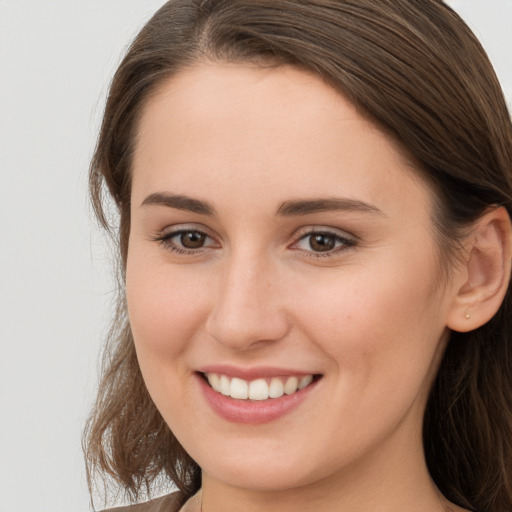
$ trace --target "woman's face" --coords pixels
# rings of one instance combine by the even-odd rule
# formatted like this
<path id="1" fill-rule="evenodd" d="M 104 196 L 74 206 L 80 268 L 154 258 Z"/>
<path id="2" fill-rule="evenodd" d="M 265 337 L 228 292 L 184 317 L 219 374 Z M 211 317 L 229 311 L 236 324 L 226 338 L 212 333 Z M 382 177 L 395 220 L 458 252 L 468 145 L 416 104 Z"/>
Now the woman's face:
<path id="1" fill-rule="evenodd" d="M 243 65 L 202 64 L 181 72 L 165 84 L 146 106 L 141 118 L 133 167 L 132 215 L 126 278 L 129 314 L 141 370 L 152 398 L 178 440 L 203 469 L 204 479 L 238 487 L 269 490 L 286 489 L 372 472 L 388 481 L 397 472 L 414 472 L 422 460 L 421 425 L 428 392 L 447 338 L 446 320 L 454 297 L 453 285 L 438 286 L 441 279 L 431 219 L 431 194 L 401 150 L 348 102 L 318 78 L 288 67 L 262 69 Z"/>

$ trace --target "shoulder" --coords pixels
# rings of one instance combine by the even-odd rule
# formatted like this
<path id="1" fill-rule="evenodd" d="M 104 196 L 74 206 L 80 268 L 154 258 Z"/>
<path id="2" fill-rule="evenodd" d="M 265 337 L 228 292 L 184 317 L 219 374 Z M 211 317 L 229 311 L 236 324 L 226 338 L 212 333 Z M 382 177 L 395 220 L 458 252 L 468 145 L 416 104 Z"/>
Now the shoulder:
<path id="1" fill-rule="evenodd" d="M 143 503 L 127 506 L 113 508 L 102 511 L 103 512 L 178 512 L 180 503 L 178 493 L 172 493 L 156 499 Z"/>

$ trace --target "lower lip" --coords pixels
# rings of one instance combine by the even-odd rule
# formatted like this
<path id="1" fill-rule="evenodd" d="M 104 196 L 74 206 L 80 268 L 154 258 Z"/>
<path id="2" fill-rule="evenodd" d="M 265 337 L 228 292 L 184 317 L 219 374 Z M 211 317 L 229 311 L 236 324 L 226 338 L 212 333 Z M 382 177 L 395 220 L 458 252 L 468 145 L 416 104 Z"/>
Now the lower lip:
<path id="1" fill-rule="evenodd" d="M 201 375 L 197 376 L 202 392 L 211 408 L 220 416 L 225 420 L 236 423 L 249 424 L 261 424 L 270 422 L 279 419 L 292 411 L 300 405 L 309 395 L 320 381 L 316 380 L 305 388 L 290 395 L 284 395 L 279 398 L 270 399 L 259 401 L 254 401 L 235 399 L 226 396 L 213 390 Z"/>

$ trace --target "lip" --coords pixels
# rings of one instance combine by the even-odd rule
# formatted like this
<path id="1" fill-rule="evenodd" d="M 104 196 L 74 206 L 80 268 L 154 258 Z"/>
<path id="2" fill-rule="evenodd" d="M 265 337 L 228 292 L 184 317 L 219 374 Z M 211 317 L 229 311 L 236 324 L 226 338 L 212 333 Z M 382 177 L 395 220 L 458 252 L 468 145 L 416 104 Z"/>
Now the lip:
<path id="1" fill-rule="evenodd" d="M 306 372 L 302 370 L 296 370 L 287 368 L 271 367 L 242 368 L 229 365 L 210 365 L 199 368 L 197 371 L 201 373 L 213 373 L 222 374 L 232 378 L 238 378 L 249 381 L 264 378 L 296 376 L 301 377 L 301 376 L 314 375 L 319 374 L 316 372 Z"/>
<path id="2" fill-rule="evenodd" d="M 225 420 L 233 423 L 258 425 L 277 420 L 290 413 L 302 404 L 316 388 L 321 379 L 316 379 L 308 386 L 290 395 L 284 395 L 279 398 L 257 401 L 233 399 L 215 391 L 211 388 L 202 374 L 196 372 L 196 378 L 206 402 L 216 414 Z M 272 369 L 272 373 L 258 371 L 255 377 L 252 371 L 241 370 L 235 374 L 231 372 L 222 372 L 217 365 L 216 370 L 207 370 L 213 372 L 250 380 L 254 378 L 266 378 L 274 376 L 297 375 L 307 375 L 309 373 L 284 371 L 279 369 Z M 251 378 L 246 377 L 251 374 Z"/>

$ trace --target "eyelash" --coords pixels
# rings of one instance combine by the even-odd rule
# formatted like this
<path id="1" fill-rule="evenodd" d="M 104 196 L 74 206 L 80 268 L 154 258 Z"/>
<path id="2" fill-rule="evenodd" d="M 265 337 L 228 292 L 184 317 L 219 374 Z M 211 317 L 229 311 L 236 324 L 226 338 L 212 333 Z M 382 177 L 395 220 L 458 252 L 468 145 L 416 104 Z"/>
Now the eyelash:
<path id="1" fill-rule="evenodd" d="M 342 236 L 330 230 L 324 229 L 312 229 L 300 235 L 296 242 L 288 247 L 296 249 L 304 253 L 309 257 L 316 258 L 321 258 L 332 257 L 353 247 L 357 244 L 356 240 Z M 206 245 L 193 249 L 183 247 L 176 244 L 172 240 L 185 234 L 192 234 L 197 235 L 205 239 L 215 240 L 205 232 L 198 229 L 177 229 L 179 230 L 156 235 L 153 240 L 158 242 L 173 253 L 181 255 L 199 255 L 206 249 L 213 246 L 215 244 Z M 334 245 L 335 244 L 334 248 L 326 251 L 317 251 L 304 249 L 300 249 L 298 246 L 301 242 L 310 238 L 309 246 L 311 247 L 311 236 L 324 237 L 332 237 Z"/>
<path id="2" fill-rule="evenodd" d="M 179 246 L 171 240 L 186 234 L 195 234 L 203 237 L 206 239 L 213 239 L 206 233 L 198 229 L 178 229 L 178 230 L 166 233 L 160 234 L 153 238 L 153 240 L 158 242 L 171 252 L 182 255 L 196 255 L 203 252 L 203 250 L 209 246 L 203 246 L 196 249 L 191 249 Z"/>
<path id="3" fill-rule="evenodd" d="M 306 253 L 308 257 L 319 258 L 323 258 L 332 257 L 353 247 L 356 245 L 356 240 L 341 235 L 331 230 L 325 229 L 311 229 L 300 235 L 299 239 L 291 245 L 292 248 L 296 248 L 302 252 Z M 310 239 L 308 244 L 311 249 L 312 237 L 327 237 L 332 238 L 335 245 L 334 248 L 323 252 L 304 249 L 301 249 L 297 247 L 300 242 Z M 337 247 L 336 244 L 340 244 Z"/>

